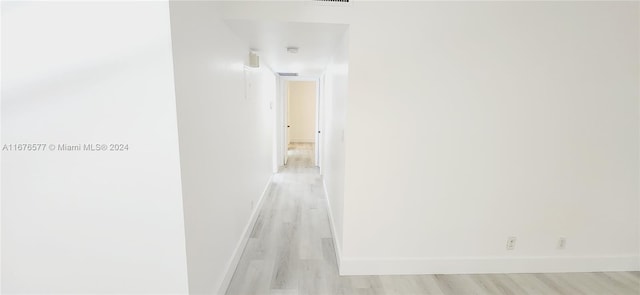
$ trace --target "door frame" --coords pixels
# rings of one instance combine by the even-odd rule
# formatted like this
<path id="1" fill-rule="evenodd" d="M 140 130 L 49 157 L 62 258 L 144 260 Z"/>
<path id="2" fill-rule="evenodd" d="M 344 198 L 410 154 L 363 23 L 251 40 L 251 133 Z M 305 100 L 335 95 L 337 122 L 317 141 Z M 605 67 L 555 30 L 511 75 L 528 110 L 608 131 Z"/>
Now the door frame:
<path id="1" fill-rule="evenodd" d="M 277 147 L 277 163 L 282 166 L 286 165 L 287 157 L 287 123 L 286 121 L 288 113 L 288 87 L 287 82 L 292 81 L 302 81 L 315 82 L 316 90 L 316 96 L 315 101 L 316 105 L 315 114 L 316 112 L 315 125 L 315 166 L 320 166 L 320 143 L 322 139 L 321 126 L 322 121 L 320 108 L 321 104 L 321 79 L 317 77 L 310 77 L 298 76 L 294 77 L 284 76 L 277 76 L 278 80 L 278 92 L 276 100 L 276 103 L 278 111 L 276 115 L 277 137 L 278 146 Z"/>

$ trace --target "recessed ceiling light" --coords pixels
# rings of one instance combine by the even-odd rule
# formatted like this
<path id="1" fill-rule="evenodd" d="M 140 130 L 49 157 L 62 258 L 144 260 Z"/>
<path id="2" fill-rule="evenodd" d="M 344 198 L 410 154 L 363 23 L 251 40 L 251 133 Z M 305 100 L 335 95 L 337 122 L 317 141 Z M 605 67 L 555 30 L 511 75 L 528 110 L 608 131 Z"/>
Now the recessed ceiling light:
<path id="1" fill-rule="evenodd" d="M 297 54 L 299 49 L 300 48 L 291 46 L 286 48 L 287 52 L 295 54 L 296 52 Z"/>

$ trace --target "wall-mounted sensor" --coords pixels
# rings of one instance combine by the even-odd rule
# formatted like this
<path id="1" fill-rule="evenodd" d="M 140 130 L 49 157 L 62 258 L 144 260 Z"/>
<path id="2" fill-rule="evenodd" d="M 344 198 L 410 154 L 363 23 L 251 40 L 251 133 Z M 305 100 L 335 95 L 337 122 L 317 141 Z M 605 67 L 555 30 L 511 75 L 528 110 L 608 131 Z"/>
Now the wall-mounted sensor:
<path id="1" fill-rule="evenodd" d="M 288 47 L 286 48 L 287 52 L 291 53 L 293 54 L 298 53 L 299 48 L 297 47 L 289 46 L 291 47 Z"/>
<path id="2" fill-rule="evenodd" d="M 259 68 L 259 57 L 256 53 L 252 52 L 250 52 L 249 57 L 249 66 L 253 68 Z"/>

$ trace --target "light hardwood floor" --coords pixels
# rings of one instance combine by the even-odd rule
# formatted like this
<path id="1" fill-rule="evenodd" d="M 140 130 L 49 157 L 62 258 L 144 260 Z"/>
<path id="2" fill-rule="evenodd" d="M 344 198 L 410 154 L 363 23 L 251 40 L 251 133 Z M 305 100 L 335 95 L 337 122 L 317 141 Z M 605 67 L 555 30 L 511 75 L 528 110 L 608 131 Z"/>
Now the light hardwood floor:
<path id="1" fill-rule="evenodd" d="M 536 274 L 420 275 L 394 276 L 339 276 L 329 224 L 322 183 L 317 168 L 313 167 L 313 144 L 293 144 L 294 149 L 289 151 L 288 165 L 275 176 L 245 250 L 227 291 L 227 295 L 278 294 L 430 294 L 448 295 L 479 294 L 507 294 L 564 295 L 583 294 L 606 295 L 640 295 L 640 272 L 584 273 Z"/>

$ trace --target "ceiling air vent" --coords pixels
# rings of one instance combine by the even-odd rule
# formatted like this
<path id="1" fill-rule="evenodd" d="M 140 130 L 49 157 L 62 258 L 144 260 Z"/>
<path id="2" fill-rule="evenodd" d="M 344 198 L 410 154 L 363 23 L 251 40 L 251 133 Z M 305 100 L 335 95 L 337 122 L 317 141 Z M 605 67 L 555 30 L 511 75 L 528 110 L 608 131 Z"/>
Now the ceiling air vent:
<path id="1" fill-rule="evenodd" d="M 298 73 L 287 73 L 279 72 L 278 74 L 279 76 L 292 77 L 298 76 Z"/>
<path id="2" fill-rule="evenodd" d="M 312 0 L 306 3 L 312 3 L 319 6 L 323 6 L 342 7 L 348 7 L 350 1 L 348 0 Z"/>

